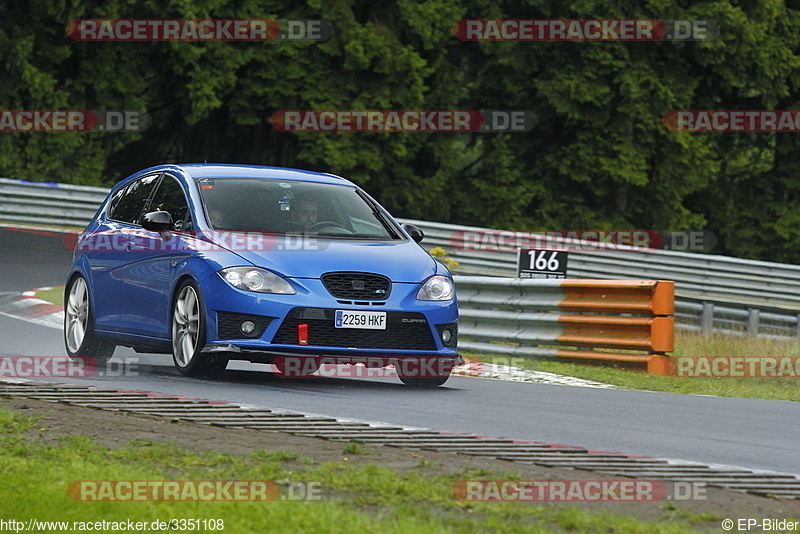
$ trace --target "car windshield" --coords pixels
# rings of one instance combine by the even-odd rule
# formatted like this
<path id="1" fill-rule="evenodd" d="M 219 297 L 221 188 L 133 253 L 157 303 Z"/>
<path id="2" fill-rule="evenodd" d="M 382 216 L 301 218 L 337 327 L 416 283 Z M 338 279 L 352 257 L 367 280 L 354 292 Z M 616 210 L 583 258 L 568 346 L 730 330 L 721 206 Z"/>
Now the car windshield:
<path id="1" fill-rule="evenodd" d="M 208 224 L 215 230 L 270 232 L 276 234 L 288 234 L 305 233 L 334 238 L 375 239 L 380 240 L 400 239 L 400 234 L 386 217 L 352 186 L 307 182 L 258 179 L 215 178 L 198 180 Z"/>

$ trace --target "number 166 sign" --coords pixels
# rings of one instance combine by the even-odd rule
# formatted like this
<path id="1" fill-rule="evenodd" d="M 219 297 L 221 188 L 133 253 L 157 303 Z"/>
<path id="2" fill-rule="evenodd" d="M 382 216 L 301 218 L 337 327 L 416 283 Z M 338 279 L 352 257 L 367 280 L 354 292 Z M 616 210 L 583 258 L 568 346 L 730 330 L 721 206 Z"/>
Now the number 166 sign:
<path id="1" fill-rule="evenodd" d="M 538 279 L 565 279 L 567 270 L 567 252 L 561 251 L 527 249 L 519 249 L 517 265 L 517 278 Z"/>

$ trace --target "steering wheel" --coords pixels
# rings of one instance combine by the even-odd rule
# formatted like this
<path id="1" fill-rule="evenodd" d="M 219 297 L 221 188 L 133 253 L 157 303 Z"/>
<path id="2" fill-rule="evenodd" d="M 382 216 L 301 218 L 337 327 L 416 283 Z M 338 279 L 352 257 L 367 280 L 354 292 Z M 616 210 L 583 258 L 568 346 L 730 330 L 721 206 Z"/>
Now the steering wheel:
<path id="1" fill-rule="evenodd" d="M 352 232 L 340 224 L 336 222 L 332 221 L 319 221 L 306 229 L 306 232 L 316 232 L 323 228 L 330 227 L 339 228 L 349 233 L 353 233 Z"/>

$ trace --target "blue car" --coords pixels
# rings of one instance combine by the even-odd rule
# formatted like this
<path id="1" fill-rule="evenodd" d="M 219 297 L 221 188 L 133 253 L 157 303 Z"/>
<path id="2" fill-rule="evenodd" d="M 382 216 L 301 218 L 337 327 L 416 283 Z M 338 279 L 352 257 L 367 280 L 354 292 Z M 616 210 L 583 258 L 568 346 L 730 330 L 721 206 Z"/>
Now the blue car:
<path id="1" fill-rule="evenodd" d="M 435 387 L 447 381 L 452 367 L 462 362 L 457 352 L 458 318 L 455 288 L 450 272 L 418 244 L 424 235 L 416 226 L 397 223 L 383 207 L 353 183 L 335 175 L 275 167 L 195 164 L 155 166 L 118 182 L 78 240 L 65 291 L 65 346 L 70 358 L 93 358 L 101 364 L 111 358 L 116 346 L 129 346 L 138 352 L 172 354 L 175 368 L 186 376 L 221 374 L 231 359 L 274 364 L 285 376 L 306 376 L 317 371 L 321 363 L 362 364 L 373 369 L 394 365 L 400 380 L 413 387 Z"/>

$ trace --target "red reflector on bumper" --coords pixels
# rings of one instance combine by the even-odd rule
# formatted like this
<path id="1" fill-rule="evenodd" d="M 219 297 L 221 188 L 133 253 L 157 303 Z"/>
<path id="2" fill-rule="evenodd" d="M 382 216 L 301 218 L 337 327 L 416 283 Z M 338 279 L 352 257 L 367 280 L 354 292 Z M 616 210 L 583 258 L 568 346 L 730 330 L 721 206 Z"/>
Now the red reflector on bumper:
<path id="1" fill-rule="evenodd" d="M 298 343 L 301 345 L 308 345 L 308 324 L 298 324 Z"/>

